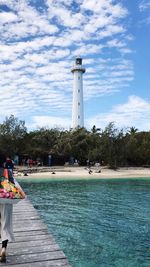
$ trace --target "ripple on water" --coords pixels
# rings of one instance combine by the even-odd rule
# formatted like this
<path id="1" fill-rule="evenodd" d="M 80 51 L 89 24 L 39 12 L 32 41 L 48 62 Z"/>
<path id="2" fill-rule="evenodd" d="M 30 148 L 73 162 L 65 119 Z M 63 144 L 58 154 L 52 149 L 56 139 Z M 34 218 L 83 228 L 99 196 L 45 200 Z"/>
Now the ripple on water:
<path id="1" fill-rule="evenodd" d="M 49 230 L 55 237 L 57 241 L 67 256 L 73 267 L 106 267 L 110 266 L 117 267 L 146 267 L 150 266 L 150 221 L 149 217 L 150 211 L 150 202 L 149 198 L 150 188 L 150 180 L 131 180 L 129 179 L 121 181 L 117 179 L 115 180 L 95 180 L 59 181 L 51 182 L 49 181 L 37 183 L 27 182 L 22 185 L 32 201 L 34 205 L 39 211 L 42 217 L 48 226 Z"/>

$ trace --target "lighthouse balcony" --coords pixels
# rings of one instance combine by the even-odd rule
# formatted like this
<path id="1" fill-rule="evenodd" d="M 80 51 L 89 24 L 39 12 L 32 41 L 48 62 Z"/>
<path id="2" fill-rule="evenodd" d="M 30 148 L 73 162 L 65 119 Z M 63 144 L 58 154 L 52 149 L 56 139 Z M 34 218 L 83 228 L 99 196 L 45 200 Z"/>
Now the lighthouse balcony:
<path id="1" fill-rule="evenodd" d="M 71 68 L 71 71 L 72 73 L 76 71 L 82 71 L 80 72 L 85 73 L 85 67 L 84 69 L 81 65 L 81 67 L 79 66 L 75 66 Z"/>

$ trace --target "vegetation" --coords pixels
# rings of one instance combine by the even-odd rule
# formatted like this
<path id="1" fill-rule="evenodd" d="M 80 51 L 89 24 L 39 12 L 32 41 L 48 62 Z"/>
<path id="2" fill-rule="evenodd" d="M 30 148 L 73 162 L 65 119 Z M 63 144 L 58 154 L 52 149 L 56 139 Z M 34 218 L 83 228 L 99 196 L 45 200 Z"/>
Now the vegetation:
<path id="1" fill-rule="evenodd" d="M 52 155 L 53 164 L 62 164 L 77 159 L 80 165 L 85 165 L 88 159 L 92 163 L 99 162 L 102 164 L 110 166 L 112 168 L 116 168 L 120 166 L 150 166 L 150 132 L 140 132 L 134 127 L 132 127 L 126 131 L 118 129 L 116 128 L 114 123 L 110 122 L 104 130 L 97 128 L 94 126 L 90 131 L 84 128 L 80 128 L 73 130 L 72 129 L 68 130 L 52 129 L 42 128 L 34 131 L 28 132 L 24 121 L 19 120 L 12 115 L 10 117 L 6 117 L 5 121 L 0 126 L 0 152 L 6 155 L 12 156 L 19 155 L 20 160 L 26 157 L 36 160 L 38 157 L 46 164 L 48 164 L 48 155 Z"/>

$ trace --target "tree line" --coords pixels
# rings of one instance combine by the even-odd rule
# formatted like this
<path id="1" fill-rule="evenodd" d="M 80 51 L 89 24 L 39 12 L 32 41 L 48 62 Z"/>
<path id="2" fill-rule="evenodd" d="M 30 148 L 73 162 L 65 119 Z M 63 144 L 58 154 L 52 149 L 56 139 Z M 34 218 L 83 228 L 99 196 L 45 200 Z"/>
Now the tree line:
<path id="1" fill-rule="evenodd" d="M 10 117 L 6 117 L 4 121 L 0 125 L 0 153 L 12 157 L 18 154 L 21 164 L 21 160 L 26 157 L 33 159 L 40 158 L 46 166 L 48 163 L 48 155 L 52 155 L 52 163 L 62 165 L 66 162 L 72 162 L 76 159 L 80 165 L 85 165 L 88 159 L 92 164 L 98 162 L 104 165 L 107 165 L 112 168 L 127 166 L 150 166 L 150 131 L 139 131 L 134 127 L 125 130 L 123 129 L 118 129 L 112 121 L 103 129 L 97 128 L 94 125 L 90 131 L 85 128 L 80 128 L 67 130 L 55 128 L 51 129 L 47 128 L 41 128 L 28 132 L 24 121 L 20 120 L 12 115 Z"/>

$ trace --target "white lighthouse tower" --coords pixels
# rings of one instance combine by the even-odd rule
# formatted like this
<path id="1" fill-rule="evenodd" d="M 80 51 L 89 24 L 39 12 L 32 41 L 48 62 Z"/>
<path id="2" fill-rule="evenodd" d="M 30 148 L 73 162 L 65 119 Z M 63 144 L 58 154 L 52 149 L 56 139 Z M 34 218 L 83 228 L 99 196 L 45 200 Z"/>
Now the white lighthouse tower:
<path id="1" fill-rule="evenodd" d="M 71 71 L 72 72 L 74 77 L 73 82 L 73 96 L 72 113 L 72 128 L 83 127 L 84 127 L 84 119 L 83 102 L 83 83 L 82 76 L 84 72 L 85 74 L 85 68 L 83 68 L 82 63 L 82 58 L 78 57 L 75 59 L 75 63 Z"/>

